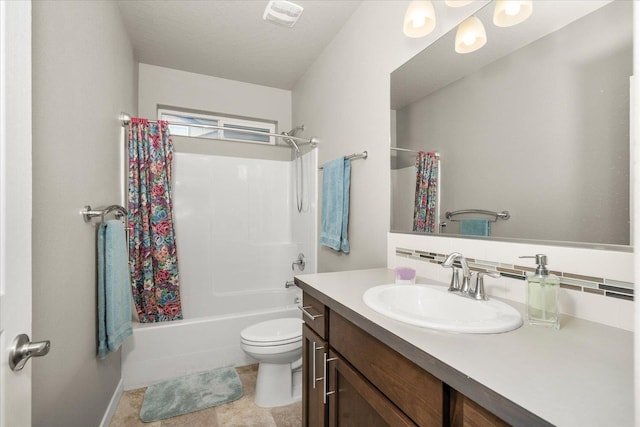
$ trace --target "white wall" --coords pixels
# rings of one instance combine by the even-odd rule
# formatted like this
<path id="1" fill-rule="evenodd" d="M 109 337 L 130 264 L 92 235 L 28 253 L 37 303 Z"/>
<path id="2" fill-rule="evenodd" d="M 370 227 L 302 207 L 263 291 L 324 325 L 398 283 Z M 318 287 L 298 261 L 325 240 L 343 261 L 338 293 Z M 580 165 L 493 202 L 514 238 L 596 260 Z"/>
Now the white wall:
<path id="1" fill-rule="evenodd" d="M 161 105 L 266 120 L 277 121 L 277 133 L 292 129 L 291 120 L 291 91 L 246 83 L 139 63 L 139 87 L 139 116 L 153 119 L 157 117 L 157 106 Z"/>
<path id="2" fill-rule="evenodd" d="M 72 1 L 41 2 L 33 1 L 33 338 L 51 340 L 51 353 L 33 364 L 33 426 L 98 426 L 121 377 L 120 351 L 100 361 L 96 356 L 96 228 L 84 223 L 79 213 L 84 205 L 103 206 L 119 202 L 120 182 L 118 178 L 121 126 L 118 117 L 121 111 L 136 112 L 136 70 L 132 51 L 116 3 L 103 1 L 82 2 Z"/>
<path id="3" fill-rule="evenodd" d="M 443 2 L 434 2 L 439 23 L 434 33 L 423 39 L 408 39 L 402 32 L 403 17 L 408 3 L 393 1 L 364 1 L 337 35 L 293 89 L 293 115 L 295 123 L 305 123 L 308 132 L 321 140 L 318 153 L 320 165 L 339 156 L 367 150 L 369 154 L 368 160 L 353 160 L 351 174 L 351 197 L 349 223 L 350 254 L 345 255 L 324 247 L 318 249 L 318 271 L 337 271 L 386 265 L 386 236 L 390 222 L 389 196 L 390 180 L 389 172 L 390 72 L 442 35 L 471 12 L 478 9 L 484 2 L 462 9 L 447 8 Z"/>

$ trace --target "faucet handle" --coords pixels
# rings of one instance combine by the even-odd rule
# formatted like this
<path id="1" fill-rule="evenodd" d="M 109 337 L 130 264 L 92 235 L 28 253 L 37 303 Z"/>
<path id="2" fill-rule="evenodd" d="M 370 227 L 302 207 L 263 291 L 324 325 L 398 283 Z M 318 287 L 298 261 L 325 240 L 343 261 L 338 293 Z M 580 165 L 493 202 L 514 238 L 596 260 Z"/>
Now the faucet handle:
<path id="1" fill-rule="evenodd" d="M 500 278 L 501 277 L 500 273 L 487 271 L 485 272 L 478 272 L 476 278 L 476 283 L 474 291 L 471 294 L 472 297 L 477 300 L 488 300 L 487 296 L 484 289 L 484 275 L 496 278 Z"/>
<path id="2" fill-rule="evenodd" d="M 452 275 L 449 288 L 448 289 L 449 292 L 455 292 L 460 291 L 459 275 L 459 271 L 456 267 L 452 267 Z"/>

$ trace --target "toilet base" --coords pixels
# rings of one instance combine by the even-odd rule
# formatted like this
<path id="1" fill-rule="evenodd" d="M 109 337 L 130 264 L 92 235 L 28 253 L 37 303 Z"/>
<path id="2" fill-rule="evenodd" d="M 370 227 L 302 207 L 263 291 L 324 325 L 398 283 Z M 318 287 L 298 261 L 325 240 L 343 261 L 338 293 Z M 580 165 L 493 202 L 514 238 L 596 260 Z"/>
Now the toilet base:
<path id="1" fill-rule="evenodd" d="M 287 405 L 301 400 L 302 382 L 302 374 L 300 369 L 292 371 L 291 364 L 276 364 L 259 362 L 254 401 L 257 406 L 267 408 Z"/>

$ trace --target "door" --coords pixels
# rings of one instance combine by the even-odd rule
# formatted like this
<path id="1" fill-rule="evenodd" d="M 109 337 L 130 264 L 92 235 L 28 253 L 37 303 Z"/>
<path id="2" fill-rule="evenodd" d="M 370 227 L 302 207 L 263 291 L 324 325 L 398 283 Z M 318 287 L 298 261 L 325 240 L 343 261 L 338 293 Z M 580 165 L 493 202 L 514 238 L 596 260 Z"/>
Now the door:
<path id="1" fill-rule="evenodd" d="M 330 349 L 330 356 L 328 360 L 327 369 L 329 378 L 327 390 L 329 409 L 329 427 L 358 427 L 362 426 L 373 427 L 416 427 L 417 425 L 412 421 L 384 395 L 348 363 Z"/>
<path id="2" fill-rule="evenodd" d="M 303 331 L 303 427 L 324 427 L 326 424 L 326 406 L 323 400 L 325 390 L 324 379 L 324 360 L 327 353 L 327 343 L 306 324 L 303 324 Z"/>
<path id="3" fill-rule="evenodd" d="M 29 363 L 20 372 L 13 372 L 9 367 L 9 348 L 19 334 L 31 334 L 31 201 L 32 193 L 31 176 L 31 1 L 0 0 L 0 174 L 0 363 L 0 427 L 29 426 L 31 422 L 31 368 Z"/>

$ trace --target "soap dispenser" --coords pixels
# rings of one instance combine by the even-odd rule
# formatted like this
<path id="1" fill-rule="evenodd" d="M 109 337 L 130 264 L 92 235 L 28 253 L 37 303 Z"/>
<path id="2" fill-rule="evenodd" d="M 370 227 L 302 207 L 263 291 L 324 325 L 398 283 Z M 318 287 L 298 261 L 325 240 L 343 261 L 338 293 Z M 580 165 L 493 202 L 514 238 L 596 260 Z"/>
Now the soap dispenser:
<path id="1" fill-rule="evenodd" d="M 547 268 L 547 257 L 543 254 L 537 254 L 534 256 L 522 256 L 519 258 L 534 258 L 537 265 L 535 273 L 527 274 L 527 318 L 529 325 L 550 326 L 557 330 L 560 328 L 559 320 L 558 301 L 558 294 L 560 286 L 560 280 L 556 275 L 550 274 Z"/>

